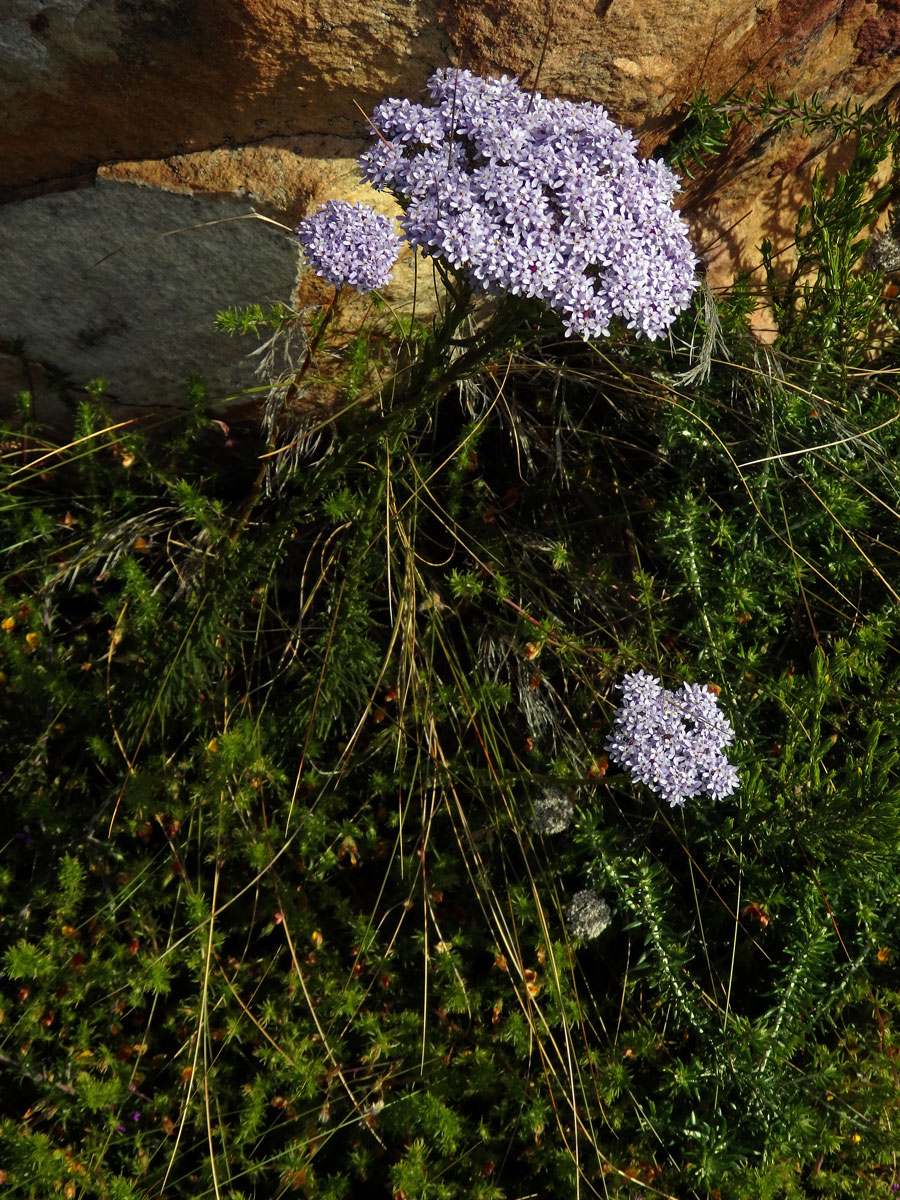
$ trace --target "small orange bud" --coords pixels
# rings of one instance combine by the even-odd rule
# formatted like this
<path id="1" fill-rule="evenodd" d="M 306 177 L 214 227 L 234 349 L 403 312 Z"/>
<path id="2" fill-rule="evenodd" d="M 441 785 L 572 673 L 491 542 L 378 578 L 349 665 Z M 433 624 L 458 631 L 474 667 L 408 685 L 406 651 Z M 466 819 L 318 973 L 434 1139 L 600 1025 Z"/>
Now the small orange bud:
<path id="1" fill-rule="evenodd" d="M 318 931 L 314 931 L 311 936 L 311 942 L 313 946 L 317 948 L 322 946 L 323 942 L 323 935 Z"/>
<path id="2" fill-rule="evenodd" d="M 523 973 L 526 989 L 531 996 L 537 996 L 541 988 L 541 984 L 538 979 L 536 971 L 532 969 L 525 969 Z"/>
<path id="3" fill-rule="evenodd" d="M 8 633 L 12 631 L 15 628 L 16 622 L 14 617 L 7 617 L 0 624 L 3 630 Z"/>
<path id="4" fill-rule="evenodd" d="M 352 837 L 348 835 L 343 840 L 338 850 L 338 859 L 341 860 L 348 856 L 352 866 L 358 865 L 358 849 L 357 845 Z"/>
<path id="5" fill-rule="evenodd" d="M 25 639 L 29 647 L 32 649 L 36 648 L 40 640 L 40 635 L 36 632 L 32 631 L 27 633 Z"/>
<path id="6" fill-rule="evenodd" d="M 608 757 L 602 756 L 590 764 L 587 773 L 588 778 L 602 778 L 606 773 L 608 769 Z"/>

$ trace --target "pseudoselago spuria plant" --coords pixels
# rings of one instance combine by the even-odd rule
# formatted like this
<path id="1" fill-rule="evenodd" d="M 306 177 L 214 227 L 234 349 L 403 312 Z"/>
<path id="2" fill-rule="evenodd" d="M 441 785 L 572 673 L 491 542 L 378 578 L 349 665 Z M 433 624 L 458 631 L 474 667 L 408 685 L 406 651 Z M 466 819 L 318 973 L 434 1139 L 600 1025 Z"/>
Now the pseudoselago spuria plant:
<path id="1" fill-rule="evenodd" d="M 659 338 L 690 302 L 696 285 L 696 262 L 685 223 L 671 205 L 679 181 L 662 161 L 637 159 L 635 137 L 612 121 L 600 104 L 545 99 L 539 92 L 524 91 L 514 78 L 484 79 L 466 70 L 444 68 L 427 80 L 428 103 L 388 98 L 372 112 L 373 143 L 358 161 L 364 175 L 375 188 L 392 193 L 405 211 L 400 223 L 406 242 L 436 260 L 472 292 L 537 299 L 560 315 L 567 336 L 604 337 L 615 319 L 650 339 Z M 386 285 L 402 244 L 389 220 L 364 205 L 330 200 L 294 230 L 313 268 L 332 285 L 370 291 Z"/>
<path id="2" fill-rule="evenodd" d="M 738 771 L 725 757 L 724 749 L 734 741 L 733 727 L 718 706 L 716 693 L 701 685 L 685 683 L 675 691 L 664 689 L 657 678 L 641 670 L 627 675 L 617 687 L 623 692 L 622 702 L 614 714 L 614 730 L 606 745 L 609 760 L 626 768 L 636 782 L 644 783 L 674 807 L 683 805 L 687 799 L 703 794 L 717 800 L 732 794 L 738 787 Z"/>

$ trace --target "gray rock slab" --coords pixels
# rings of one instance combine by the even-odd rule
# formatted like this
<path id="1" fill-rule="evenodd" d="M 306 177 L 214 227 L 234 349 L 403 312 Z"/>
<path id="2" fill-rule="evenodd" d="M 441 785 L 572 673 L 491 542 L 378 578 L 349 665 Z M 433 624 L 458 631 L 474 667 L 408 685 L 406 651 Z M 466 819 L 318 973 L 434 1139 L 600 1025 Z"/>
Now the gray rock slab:
<path id="1" fill-rule="evenodd" d="M 222 308 L 291 300 L 302 265 L 299 249 L 291 235 L 260 219 L 247 219 L 254 211 L 250 202 L 231 196 L 192 196 L 121 182 L 99 180 L 94 188 L 47 195 L 0 207 L 0 340 L 23 339 L 25 356 L 60 370 L 76 389 L 101 376 L 107 381 L 107 394 L 126 407 L 187 407 L 189 374 L 196 371 L 206 379 L 212 404 L 261 383 L 254 371 L 259 360 L 248 356 L 260 343 L 252 337 L 231 337 L 214 329 L 215 313 Z M 0 397 L 0 404 L 8 411 L 8 397 Z"/>

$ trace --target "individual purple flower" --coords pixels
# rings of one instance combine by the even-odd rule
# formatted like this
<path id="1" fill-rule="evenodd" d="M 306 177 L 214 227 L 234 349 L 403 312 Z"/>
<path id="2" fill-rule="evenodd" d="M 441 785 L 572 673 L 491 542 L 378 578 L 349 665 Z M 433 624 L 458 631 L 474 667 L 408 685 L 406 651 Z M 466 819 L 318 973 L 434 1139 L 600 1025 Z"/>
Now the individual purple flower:
<path id="1" fill-rule="evenodd" d="M 384 286 L 391 277 L 401 244 L 390 218 L 376 212 L 371 206 L 331 200 L 301 222 L 294 231 L 316 273 L 335 287 L 350 285 L 362 294 Z"/>
<path id="2" fill-rule="evenodd" d="M 462 271 L 473 288 L 495 295 L 505 292 L 539 299 L 562 315 L 566 335 L 605 336 L 614 317 L 652 340 L 665 332 L 678 313 L 688 306 L 696 284 L 696 262 L 683 220 L 670 206 L 679 181 L 662 161 L 637 160 L 635 138 L 612 121 L 601 105 L 552 100 L 522 90 L 515 79 L 482 79 L 465 70 L 440 69 L 427 82 L 431 105 L 390 99 L 377 106 L 371 120 L 379 138 L 360 160 L 362 171 L 375 187 L 392 191 L 406 210 L 401 224 L 410 244 Z"/>
<path id="3" fill-rule="evenodd" d="M 657 678 L 642 671 L 626 675 L 618 687 L 623 693 L 622 702 L 614 716 L 614 730 L 605 747 L 611 761 L 627 769 L 635 781 L 645 783 L 671 805 L 682 805 L 691 797 L 704 793 L 717 800 L 732 794 L 740 784 L 737 770 L 726 758 L 722 750 L 734 741 L 734 730 L 718 706 L 716 694 L 701 685 L 684 683 L 676 692 L 664 689 Z"/>

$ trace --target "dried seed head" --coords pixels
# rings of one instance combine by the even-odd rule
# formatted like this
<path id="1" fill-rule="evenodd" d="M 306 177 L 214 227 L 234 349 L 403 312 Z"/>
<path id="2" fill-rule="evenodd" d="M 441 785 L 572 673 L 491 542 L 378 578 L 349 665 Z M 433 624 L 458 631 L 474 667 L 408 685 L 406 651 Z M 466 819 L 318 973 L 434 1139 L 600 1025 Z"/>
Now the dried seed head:
<path id="1" fill-rule="evenodd" d="M 563 832 L 572 820 L 574 808 L 569 796 L 560 788 L 554 785 L 544 787 L 544 794 L 533 802 L 534 814 L 533 827 L 538 833 L 551 834 Z"/>
<path id="2" fill-rule="evenodd" d="M 598 937 L 610 924 L 611 914 L 609 907 L 593 890 L 587 889 L 576 894 L 570 907 L 568 917 L 568 927 L 571 935 L 589 940 Z"/>
<path id="3" fill-rule="evenodd" d="M 865 260 L 866 266 L 871 270 L 889 273 L 900 271 L 900 222 L 878 234 L 873 238 L 866 253 Z"/>

